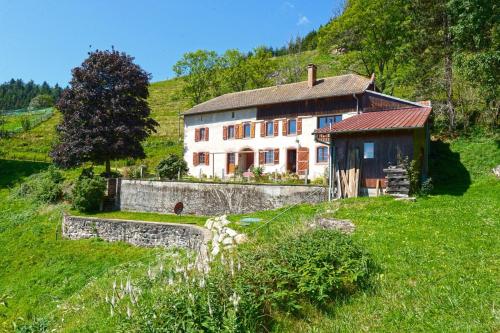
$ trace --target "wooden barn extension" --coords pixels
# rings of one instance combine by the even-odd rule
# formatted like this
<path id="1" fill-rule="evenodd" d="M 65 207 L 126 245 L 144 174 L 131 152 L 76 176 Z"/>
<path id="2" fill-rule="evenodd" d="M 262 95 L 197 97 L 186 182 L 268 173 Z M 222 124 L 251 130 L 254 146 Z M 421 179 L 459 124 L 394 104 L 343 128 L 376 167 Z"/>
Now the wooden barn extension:
<path id="1" fill-rule="evenodd" d="M 315 141 L 328 145 L 330 152 L 329 164 L 331 172 L 330 177 L 329 198 L 355 197 L 360 194 L 367 195 L 379 195 L 387 186 L 387 181 L 384 169 L 397 164 L 402 159 L 407 157 L 411 160 L 415 160 L 423 178 L 427 177 L 428 167 L 429 141 L 429 129 L 428 118 L 431 111 L 430 107 L 409 107 L 405 108 L 362 113 L 326 128 L 319 129 L 314 132 Z"/>

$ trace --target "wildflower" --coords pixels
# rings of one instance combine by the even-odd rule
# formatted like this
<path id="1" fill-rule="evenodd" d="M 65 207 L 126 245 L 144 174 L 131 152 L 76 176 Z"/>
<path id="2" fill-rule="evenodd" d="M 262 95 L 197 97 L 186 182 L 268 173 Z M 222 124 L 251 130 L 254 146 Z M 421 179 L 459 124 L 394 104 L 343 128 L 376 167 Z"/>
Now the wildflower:
<path id="1" fill-rule="evenodd" d="M 212 309 L 211 307 L 209 293 L 208 296 L 207 301 L 208 305 L 209 313 L 212 318 L 213 315 Z"/>
<path id="2" fill-rule="evenodd" d="M 132 312 L 128 304 L 127 307 L 127 317 L 130 319 L 132 315 Z"/>
<path id="3" fill-rule="evenodd" d="M 206 278 L 202 277 L 199 282 L 199 284 L 200 288 L 204 288 L 206 283 L 205 284 L 205 279 Z"/>
<path id="4" fill-rule="evenodd" d="M 152 271 L 150 265 L 148 265 L 148 273 L 147 271 L 149 279 L 152 279 Z"/>
<path id="5" fill-rule="evenodd" d="M 242 298 L 235 293 L 237 292 L 233 292 L 233 295 L 229 297 L 230 302 L 232 302 L 235 309 L 236 312 L 237 310 L 237 309 L 239 302 L 241 299 Z"/>

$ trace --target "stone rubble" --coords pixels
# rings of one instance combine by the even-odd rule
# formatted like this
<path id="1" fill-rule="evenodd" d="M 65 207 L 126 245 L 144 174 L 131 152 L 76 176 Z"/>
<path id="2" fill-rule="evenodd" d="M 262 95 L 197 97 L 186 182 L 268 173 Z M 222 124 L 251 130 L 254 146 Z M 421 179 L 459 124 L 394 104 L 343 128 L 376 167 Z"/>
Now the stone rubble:
<path id="1" fill-rule="evenodd" d="M 235 230 L 226 226 L 231 224 L 226 215 L 223 215 L 218 217 L 208 219 L 205 224 L 205 228 L 206 228 L 212 232 L 212 248 L 211 255 L 215 256 L 220 253 L 221 249 L 231 249 L 236 245 L 241 244 L 249 240 L 248 239 L 247 234 L 239 233 Z"/>
<path id="2" fill-rule="evenodd" d="M 329 218 L 319 217 L 314 222 L 309 225 L 311 228 L 322 229 L 334 229 L 346 234 L 352 234 L 355 230 L 355 225 L 349 220 L 342 220 L 333 218 Z"/>

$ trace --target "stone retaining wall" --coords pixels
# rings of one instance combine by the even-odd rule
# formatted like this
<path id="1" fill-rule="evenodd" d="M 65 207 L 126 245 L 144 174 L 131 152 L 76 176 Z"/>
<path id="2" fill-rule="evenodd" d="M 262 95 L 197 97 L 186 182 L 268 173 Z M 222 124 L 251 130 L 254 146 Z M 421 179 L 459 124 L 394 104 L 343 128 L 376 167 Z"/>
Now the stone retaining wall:
<path id="1" fill-rule="evenodd" d="M 173 247 L 182 247 L 200 251 L 206 249 L 206 245 L 211 238 L 211 234 L 207 229 L 192 225 L 181 224 L 137 221 L 94 218 L 64 215 L 62 226 L 62 232 L 64 237 L 71 239 L 83 239 L 97 237 L 107 241 L 123 241 L 137 246 L 152 247 L 156 246 Z"/>
<path id="2" fill-rule="evenodd" d="M 234 184 L 228 183 L 200 183 L 130 180 L 121 180 L 119 200 L 119 209 L 126 211 L 174 213 L 174 207 L 178 202 L 182 202 L 184 207 L 183 214 L 190 214 L 211 216 L 227 214 L 241 214 L 264 210 L 274 209 L 297 203 L 318 203 L 327 200 L 327 188 L 319 186 L 291 185 Z"/>

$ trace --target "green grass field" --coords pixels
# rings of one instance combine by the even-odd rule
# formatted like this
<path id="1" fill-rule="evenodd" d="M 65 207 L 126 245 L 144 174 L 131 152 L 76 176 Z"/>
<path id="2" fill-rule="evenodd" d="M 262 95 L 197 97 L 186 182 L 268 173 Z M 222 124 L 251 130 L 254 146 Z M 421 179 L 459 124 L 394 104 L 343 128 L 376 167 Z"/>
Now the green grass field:
<path id="1" fill-rule="evenodd" d="M 273 241 L 286 230 L 295 228 L 320 213 L 350 219 L 358 226 L 354 236 L 370 251 L 382 270 L 375 290 L 344 300 L 338 300 L 322 311 L 306 304 L 299 317 L 276 312 L 277 323 L 274 332 L 353 332 L 363 331 L 386 332 L 400 331 L 425 332 L 493 332 L 498 330 L 499 261 L 500 245 L 498 240 L 500 208 L 500 183 L 490 172 L 491 167 L 500 163 L 500 151 L 497 138 L 479 136 L 456 140 L 450 143 L 434 142 L 432 164 L 437 194 L 411 202 L 396 201 L 388 197 L 348 199 L 330 204 L 296 206 L 253 235 L 251 228 L 238 227 L 260 241 Z M 31 173 L 46 168 L 46 164 L 15 161 L 0 161 L 0 168 L 0 310 L 0 330 L 11 330 L 13 322 L 31 322 L 32 318 L 43 318 L 50 326 L 62 331 L 114 331 L 118 324 L 111 319 L 102 299 L 112 280 L 118 276 L 136 275 L 145 272 L 148 262 L 160 251 L 137 248 L 123 244 L 110 244 L 97 240 L 69 241 L 57 237 L 63 205 L 38 207 L 30 203 L 9 199 L 9 188 Z M 116 212 L 97 214 L 105 217 L 203 224 L 204 218 L 190 217 L 185 220 L 163 215 L 139 213 Z M 251 214 L 268 220 L 280 213 L 282 209 Z M 241 216 L 229 216 L 232 221 L 238 221 Z"/>
<path id="2" fill-rule="evenodd" d="M 183 124 L 179 117 L 179 113 L 187 110 L 189 105 L 186 99 L 181 97 L 179 93 L 182 88 L 182 80 L 178 79 L 169 80 L 152 83 L 149 90 L 150 94 L 148 100 L 151 110 L 151 115 L 160 125 L 155 133 L 144 142 L 143 146 L 147 157 L 142 161 L 133 161 L 135 165 L 146 164 L 152 171 L 160 160 L 173 153 L 182 155 Z M 31 130 L 6 139 L 0 139 L 0 158 L 50 162 L 48 155 L 56 139 L 55 128 L 60 121 L 61 115 L 56 112 L 53 117 Z M 292 57 L 303 69 L 309 63 L 317 64 L 320 77 L 334 75 L 344 72 L 329 57 L 322 55 L 315 51 L 308 51 Z M 115 167 L 121 167 L 131 163 L 129 161 L 115 161 L 111 164 Z M 275 58 L 278 63 L 286 61 L 286 57 Z M 306 71 L 302 73 L 305 80 Z"/>

